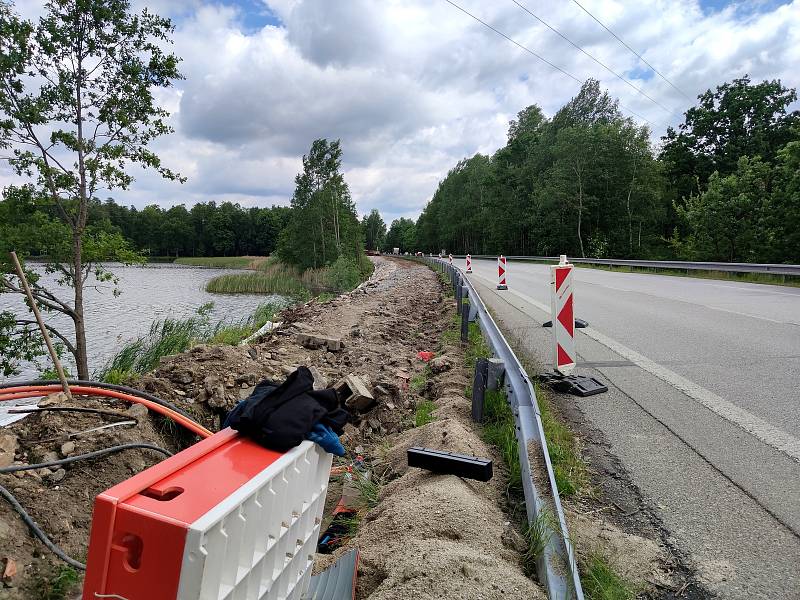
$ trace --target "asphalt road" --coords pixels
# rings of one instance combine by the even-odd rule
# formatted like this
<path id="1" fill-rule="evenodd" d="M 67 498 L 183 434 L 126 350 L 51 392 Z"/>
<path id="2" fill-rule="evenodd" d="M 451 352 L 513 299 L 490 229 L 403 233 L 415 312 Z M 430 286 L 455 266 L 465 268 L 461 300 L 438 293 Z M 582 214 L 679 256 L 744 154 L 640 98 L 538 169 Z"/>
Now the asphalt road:
<path id="1" fill-rule="evenodd" d="M 609 394 L 575 400 L 591 426 L 602 431 L 611 448 L 663 522 L 675 546 L 684 552 L 708 589 L 724 598 L 800 598 L 800 288 L 795 288 L 656 275 L 619 273 L 588 269 L 575 270 L 575 316 L 587 320 L 591 327 L 577 332 L 578 373 L 594 374 L 609 383 Z M 540 327 L 549 318 L 549 274 L 547 265 L 508 262 L 508 291 L 498 291 L 496 262 L 474 260 L 471 279 L 503 328 L 548 369 L 552 366 L 550 330 Z"/>

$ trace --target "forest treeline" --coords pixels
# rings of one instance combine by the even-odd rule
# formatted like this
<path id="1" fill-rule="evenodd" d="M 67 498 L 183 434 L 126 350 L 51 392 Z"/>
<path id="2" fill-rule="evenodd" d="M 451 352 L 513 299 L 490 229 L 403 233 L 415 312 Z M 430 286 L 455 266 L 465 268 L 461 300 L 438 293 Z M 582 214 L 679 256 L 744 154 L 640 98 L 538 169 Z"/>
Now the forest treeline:
<path id="1" fill-rule="evenodd" d="M 403 249 L 477 254 L 560 255 L 601 257 L 763 262 L 800 262 L 800 112 L 787 110 L 797 98 L 795 90 L 783 87 L 779 81 L 753 82 L 746 76 L 703 93 L 677 129 L 669 128 L 658 149 L 651 146 L 649 129 L 622 116 L 617 103 L 592 80 L 586 82 L 578 94 L 548 119 L 536 104 L 524 109 L 510 125 L 507 144 L 491 156 L 477 155 L 459 162 L 443 179 L 416 223 L 413 242 L 401 235 Z"/>
<path id="2" fill-rule="evenodd" d="M 360 219 L 341 171 L 340 141 L 315 140 L 304 159 L 290 206 L 245 207 L 229 202 L 207 202 L 163 208 L 154 204 L 140 209 L 119 205 L 113 200 L 90 200 L 88 221 L 91 231 L 119 233 L 133 248 L 149 257 L 275 255 L 303 269 L 330 265 L 342 256 L 359 263 L 362 250 L 446 252 L 480 254 L 545 255 L 759 262 L 800 262 L 800 113 L 788 109 L 798 96 L 776 80 L 754 83 L 746 76 L 703 93 L 676 129 L 670 128 L 655 148 L 649 130 L 622 116 L 617 102 L 590 79 L 578 94 L 548 119 L 537 105 L 525 107 L 509 125 L 507 144 L 490 156 L 479 154 L 459 161 L 443 179 L 417 221 L 401 217 L 387 227 L 377 209 Z M 28 210 L 54 212 L 18 189 L 8 188 L 0 205 L 0 221 L 19 226 Z M 48 253 L 47 237 L 28 236 L 39 241 L 26 249 L 33 255 Z"/>

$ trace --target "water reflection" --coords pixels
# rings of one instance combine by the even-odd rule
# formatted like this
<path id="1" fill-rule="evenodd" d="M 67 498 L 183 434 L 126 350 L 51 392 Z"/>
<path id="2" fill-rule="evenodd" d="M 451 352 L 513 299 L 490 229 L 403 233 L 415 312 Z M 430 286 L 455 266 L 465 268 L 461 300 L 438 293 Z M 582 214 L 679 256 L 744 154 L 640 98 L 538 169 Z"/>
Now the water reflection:
<path id="1" fill-rule="evenodd" d="M 90 372 L 101 367 L 125 342 L 148 332 L 152 321 L 167 318 L 185 318 L 193 315 L 200 306 L 208 302 L 215 303 L 210 320 L 238 320 L 247 318 L 258 305 L 271 299 L 281 299 L 277 296 L 212 294 L 205 292 L 205 283 L 215 276 L 236 271 L 225 269 L 210 269 L 168 264 L 152 264 L 143 266 L 107 265 L 119 278 L 118 287 L 123 293 L 115 298 L 113 292 L 114 286 L 109 283 L 95 284 L 93 277 L 85 293 L 85 306 L 89 364 Z M 0 311 L 11 310 L 19 314 L 30 315 L 22 297 L 15 294 L 0 294 Z M 72 333 L 71 320 L 63 315 L 45 315 L 48 323 Z M 51 290 L 59 288 L 56 275 L 43 273 L 42 282 Z M 30 364 L 24 365 L 21 374 L 11 379 L 25 379 L 37 375 L 36 369 Z M 72 298 L 72 290 L 61 288 L 58 294 L 60 298 Z M 69 369 L 74 372 L 69 357 L 64 357 Z"/>

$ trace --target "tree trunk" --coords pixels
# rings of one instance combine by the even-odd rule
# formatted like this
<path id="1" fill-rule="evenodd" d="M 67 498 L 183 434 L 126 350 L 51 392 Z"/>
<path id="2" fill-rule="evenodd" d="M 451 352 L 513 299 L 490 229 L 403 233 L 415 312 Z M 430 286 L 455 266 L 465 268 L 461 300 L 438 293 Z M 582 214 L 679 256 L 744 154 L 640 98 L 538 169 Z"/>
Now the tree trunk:
<path id="1" fill-rule="evenodd" d="M 75 355 L 78 378 L 84 380 L 89 380 L 88 362 L 83 297 L 84 279 L 82 257 L 82 237 L 88 221 L 88 207 L 90 192 L 88 188 L 86 175 L 82 109 L 82 62 L 83 54 L 82 41 L 83 37 L 79 34 L 76 52 L 77 58 L 75 71 L 76 79 L 75 95 L 76 109 L 77 144 L 79 178 L 79 187 L 78 192 L 79 208 L 73 232 L 74 300 L 74 312 L 73 319 L 75 331 Z M 76 9 L 75 18 L 76 31 L 80 29 L 80 14 Z"/>
<path id="2" fill-rule="evenodd" d="M 82 258 L 82 234 L 75 232 L 73 236 L 73 266 L 75 270 L 74 281 L 74 312 L 72 316 L 75 330 L 75 357 L 78 379 L 89 380 L 89 374 L 83 300 L 83 288 L 84 284 Z"/>
<path id="3" fill-rule="evenodd" d="M 578 201 L 578 209 L 577 230 L 577 234 L 582 258 L 585 258 L 584 246 L 583 243 L 581 226 L 582 228 L 582 212 L 583 204 L 582 181 L 579 175 L 578 184 L 579 188 Z"/>
<path id="4" fill-rule="evenodd" d="M 631 197 L 635 179 L 637 164 L 635 157 L 634 157 L 632 177 L 627 196 L 626 206 L 628 219 L 629 241 L 629 251 L 632 256 L 633 241 L 632 240 L 633 235 L 632 232 L 632 222 L 631 201 Z"/>

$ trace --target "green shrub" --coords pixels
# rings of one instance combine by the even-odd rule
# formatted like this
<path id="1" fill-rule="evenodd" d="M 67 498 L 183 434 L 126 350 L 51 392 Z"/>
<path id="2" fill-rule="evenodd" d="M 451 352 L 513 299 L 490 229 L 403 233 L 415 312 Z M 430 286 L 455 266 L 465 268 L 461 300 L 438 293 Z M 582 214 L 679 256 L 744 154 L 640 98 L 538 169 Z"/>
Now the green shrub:
<path id="1" fill-rule="evenodd" d="M 358 264 L 354 261 L 341 255 L 327 270 L 327 280 L 330 288 L 340 291 L 348 291 L 358 286 L 361 281 L 361 276 Z"/>

